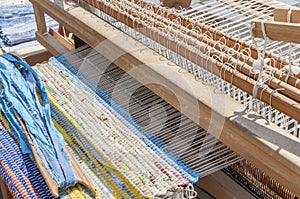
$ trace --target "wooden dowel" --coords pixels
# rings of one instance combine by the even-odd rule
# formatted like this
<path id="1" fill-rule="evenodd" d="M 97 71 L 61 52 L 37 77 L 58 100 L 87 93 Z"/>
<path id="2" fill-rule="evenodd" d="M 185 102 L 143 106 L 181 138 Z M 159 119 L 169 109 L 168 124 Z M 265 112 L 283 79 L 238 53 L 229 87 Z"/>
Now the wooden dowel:
<path id="1" fill-rule="evenodd" d="M 186 32 L 186 28 L 182 26 L 178 25 L 179 26 L 174 26 L 171 32 L 177 35 L 181 40 L 185 39 L 188 44 L 197 48 L 197 46 L 202 45 L 208 45 L 211 47 L 216 48 L 216 50 L 211 51 L 210 55 L 216 55 L 221 57 L 224 52 L 233 52 L 231 56 L 223 56 L 223 63 L 233 63 L 236 65 L 236 69 L 239 71 L 255 80 L 258 80 L 258 75 L 252 74 L 251 70 L 253 63 L 255 60 L 246 56 L 243 54 L 236 51 L 222 43 L 218 42 L 199 34 L 195 32 Z M 285 95 L 298 102 L 300 102 L 300 90 L 286 83 L 275 78 L 269 78 L 271 79 L 267 82 L 270 87 L 274 89 L 279 89 L 283 88 L 285 90 L 280 90 L 279 92 Z M 144 16 L 143 14 L 142 18 L 147 20 L 156 19 L 160 22 L 164 22 L 165 26 L 158 28 L 166 28 L 171 26 L 170 21 L 160 15 Z M 181 31 L 178 33 L 174 32 L 176 27 Z M 154 25 L 159 26 L 164 25 L 160 23 L 158 25 L 154 20 Z M 131 12 L 135 9 L 136 12 L 139 11 L 132 7 Z M 201 42 L 197 40 L 201 37 Z M 231 59 L 233 57 L 239 60 Z M 133 12 L 129 14 L 134 14 Z M 192 41 L 191 36 L 193 39 Z M 148 8 L 143 8 L 146 9 Z"/>
<path id="2" fill-rule="evenodd" d="M 226 45 L 231 48 L 235 50 L 245 50 L 250 49 L 251 51 L 251 55 L 253 59 L 257 59 L 258 58 L 257 49 L 253 46 L 255 45 L 249 45 L 249 44 L 234 37 L 221 32 L 203 23 L 198 22 L 192 19 L 186 18 L 183 16 L 176 13 L 166 13 L 164 16 L 172 21 L 173 20 L 179 19 L 181 20 L 177 20 L 184 26 L 190 29 L 194 28 L 198 28 L 201 32 L 206 32 L 210 33 L 215 41 L 224 40 L 225 38 Z M 275 60 L 274 64 L 271 65 L 277 68 L 281 68 L 285 65 L 288 65 L 288 62 L 283 58 L 278 56 L 273 53 L 266 52 L 265 57 L 268 58 Z M 300 89 L 300 85 L 298 81 L 299 81 L 300 75 L 298 75 L 297 78 L 292 76 L 288 77 L 287 83 Z M 281 76 L 280 72 L 278 71 L 273 75 L 277 78 L 281 80 L 285 81 L 285 76 Z M 157 5 L 153 5 L 153 7 L 160 15 L 160 11 L 162 8 Z"/>

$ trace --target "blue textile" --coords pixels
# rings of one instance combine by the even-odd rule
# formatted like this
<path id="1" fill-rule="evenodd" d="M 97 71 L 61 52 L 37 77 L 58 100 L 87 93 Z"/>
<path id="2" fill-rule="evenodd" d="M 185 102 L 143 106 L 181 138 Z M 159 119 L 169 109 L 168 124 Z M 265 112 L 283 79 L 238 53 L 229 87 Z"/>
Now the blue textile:
<path id="1" fill-rule="evenodd" d="M 45 198 L 54 199 L 41 174 L 37 166 L 29 156 L 21 153 L 21 150 L 14 138 L 7 132 L 0 121 L 0 163 L 6 165 L 13 171 L 13 175 L 17 177 L 12 179 L 12 174 L 5 171 L 4 167 L 0 167 L 0 175 L 9 189 L 9 190 L 13 192 L 14 198 L 23 199 L 22 194 L 24 194 L 21 189 L 25 190 L 28 195 L 33 199 L 38 198 Z M 20 182 L 21 183 L 17 183 L 16 179 Z M 30 184 L 28 181 L 29 178 Z M 34 186 L 34 190 L 32 189 Z M 32 185 L 32 187 L 29 186 Z"/>
<path id="2" fill-rule="evenodd" d="M 2 40 L 3 45 L 8 46 L 14 46 L 18 44 L 35 40 L 35 32 L 37 31 L 34 14 L 33 9 L 31 4 L 21 4 L 19 5 L 11 5 L 0 7 L 0 37 Z M 45 15 L 45 19 L 48 26 L 49 27 L 56 30 L 58 27 L 58 23 L 51 18 L 47 15 Z M 1 41 L 0 44 L 1 46 Z"/>
<path id="3" fill-rule="evenodd" d="M 18 122 L 17 117 L 14 112 L 14 108 L 22 118 L 27 128 L 29 134 L 32 140 L 32 144 L 35 148 L 46 169 L 62 189 L 76 184 L 78 180 L 74 174 L 68 155 L 64 148 L 64 139 L 54 126 L 51 120 L 50 106 L 44 86 L 44 85 L 35 72 L 26 62 L 24 62 L 19 58 L 10 54 L 0 56 L 0 81 L 4 89 L 0 91 L 0 105 L 5 115 L 12 127 L 19 137 L 21 146 L 23 153 L 31 153 L 28 141 Z M 41 94 L 42 104 L 40 103 L 36 92 L 37 88 Z M 15 63 L 21 66 L 21 73 L 16 67 Z"/>

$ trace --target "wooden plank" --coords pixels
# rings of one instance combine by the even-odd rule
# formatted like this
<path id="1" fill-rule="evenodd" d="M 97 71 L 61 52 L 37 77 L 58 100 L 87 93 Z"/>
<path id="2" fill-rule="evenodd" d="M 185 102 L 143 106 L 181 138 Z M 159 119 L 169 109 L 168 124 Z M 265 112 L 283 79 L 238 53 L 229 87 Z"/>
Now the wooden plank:
<path id="1" fill-rule="evenodd" d="M 41 51 L 36 54 L 35 54 L 28 56 L 22 58 L 31 66 L 33 66 L 39 63 L 41 63 L 49 59 L 52 55 L 53 54 L 51 54 L 47 51 Z"/>
<path id="2" fill-rule="evenodd" d="M 217 93 L 213 87 L 205 85 L 195 79 L 193 75 L 186 72 L 180 74 L 181 68 L 160 56 L 140 43 L 125 35 L 120 31 L 106 23 L 82 8 L 78 7 L 61 9 L 50 2 L 45 0 L 30 0 L 42 7 L 45 11 L 65 26 L 72 32 L 105 56 L 116 63 L 120 67 L 149 88 L 165 100 L 217 138 L 234 150 L 250 161 L 253 162 L 262 170 L 295 193 L 300 195 L 300 190 L 298 186 L 300 183 L 300 175 L 299 140 L 289 135 L 277 126 L 268 123 L 260 117 L 252 113 L 247 115 L 245 107 L 224 94 Z M 177 99 L 167 94 L 171 91 L 176 95 Z M 155 86 L 155 84 L 161 85 L 163 86 Z"/>
<path id="3" fill-rule="evenodd" d="M 296 43 L 300 44 L 300 25 L 298 24 L 281 22 L 271 21 L 267 21 L 265 22 L 264 22 L 266 33 L 266 34 L 271 40 L 278 41 L 289 42 Z M 253 29 L 253 33 L 255 37 L 263 38 L 262 28 L 261 23 L 260 21 L 255 21 L 251 22 L 256 26 Z"/>
<path id="4" fill-rule="evenodd" d="M 1 194 L 3 199 L 13 199 L 12 195 L 11 195 L 6 186 L 4 183 L 3 179 L 0 177 L 0 193 Z M 1 196 L 0 194 L 0 198 L 1 198 Z"/>
<path id="5" fill-rule="evenodd" d="M 217 171 L 217 172 L 203 178 L 197 183 L 211 194 L 218 199 L 218 198 L 223 199 L 234 199 L 239 198 L 242 196 L 243 199 L 254 199 L 254 197 L 226 175 L 226 174 L 221 171 Z"/>
<path id="6" fill-rule="evenodd" d="M 274 11 L 274 21 L 281 22 L 288 22 L 288 13 L 290 9 L 291 8 L 276 8 Z M 300 9 L 294 8 L 292 8 L 291 17 L 290 22 L 293 23 L 300 23 Z"/>
<path id="7" fill-rule="evenodd" d="M 28 64 L 32 66 L 38 63 L 42 63 L 43 61 L 48 60 L 52 55 L 41 45 L 37 45 L 39 46 L 33 46 L 26 48 L 17 50 L 12 53 L 16 54 L 18 56 L 23 58 Z"/>
<path id="8" fill-rule="evenodd" d="M 35 18 L 37 26 L 38 32 L 42 34 L 46 33 L 47 31 L 46 23 L 44 13 L 40 8 L 33 4 L 34 14 L 35 12 Z"/>
<path id="9" fill-rule="evenodd" d="M 50 27 L 49 31 L 48 35 L 49 33 L 54 38 L 64 45 L 68 50 L 74 50 L 75 48 L 75 47 L 74 43 L 73 43 L 64 37 L 63 36 L 52 29 Z"/>
<path id="10" fill-rule="evenodd" d="M 36 37 L 39 42 L 53 55 L 56 55 L 62 53 L 62 54 L 68 52 L 69 50 L 58 41 L 52 36 L 50 34 L 46 33 L 47 34 L 42 34 L 38 32 L 36 32 Z"/>

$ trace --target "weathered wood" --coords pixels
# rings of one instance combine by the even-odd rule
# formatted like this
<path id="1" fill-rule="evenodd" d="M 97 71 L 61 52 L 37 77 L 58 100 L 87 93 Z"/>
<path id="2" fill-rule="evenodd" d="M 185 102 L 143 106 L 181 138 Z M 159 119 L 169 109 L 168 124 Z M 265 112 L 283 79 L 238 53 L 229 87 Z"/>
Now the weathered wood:
<path id="1" fill-rule="evenodd" d="M 50 2 L 45 0 L 30 0 L 43 8 L 48 14 L 56 19 L 76 35 L 99 52 L 105 56 L 146 86 L 151 83 L 155 83 L 164 86 L 151 86 L 150 89 L 217 138 L 232 149 L 237 152 L 250 161 L 255 163 L 259 168 L 296 194 L 300 195 L 300 167 L 299 140 L 289 135 L 277 126 L 268 123 L 260 117 L 254 114 L 247 114 L 244 106 L 222 93 L 217 93 L 213 87 L 205 85 L 201 82 L 196 80 L 193 75 L 186 72 L 179 73 L 182 69 L 169 61 L 164 59 L 160 56 L 140 43 L 125 35 L 120 31 L 112 27 L 107 23 L 80 7 L 68 8 L 62 9 Z M 171 91 L 176 95 L 177 99 L 174 99 L 167 94 Z"/>
<path id="2" fill-rule="evenodd" d="M 37 45 L 39 46 L 32 46 L 27 48 L 19 49 L 13 52 L 15 54 L 18 56 L 23 58 L 28 64 L 32 66 L 38 63 L 40 63 L 44 61 L 49 59 L 52 55 L 41 45 Z"/>

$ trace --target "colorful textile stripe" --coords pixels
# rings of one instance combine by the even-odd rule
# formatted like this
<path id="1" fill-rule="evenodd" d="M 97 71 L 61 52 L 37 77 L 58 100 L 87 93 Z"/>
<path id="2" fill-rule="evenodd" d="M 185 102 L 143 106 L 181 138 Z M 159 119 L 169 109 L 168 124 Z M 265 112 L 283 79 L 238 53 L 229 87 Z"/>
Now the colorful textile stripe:
<path id="1" fill-rule="evenodd" d="M 157 196 L 166 196 L 173 192 L 174 193 L 182 188 L 187 186 L 189 182 L 178 170 L 174 167 L 176 163 L 163 154 L 159 154 L 150 147 L 133 131 L 134 127 L 129 128 L 130 124 L 120 116 L 116 117 L 117 113 L 102 99 L 98 96 L 93 94 L 88 88 L 83 86 L 78 79 L 66 71 L 59 70 L 51 64 L 42 64 L 34 68 L 45 83 L 49 93 L 51 103 L 67 118 L 69 118 L 78 133 L 76 139 L 82 143 L 87 142 L 93 150 L 88 149 L 87 151 L 94 151 L 93 156 L 98 158 L 96 160 L 115 176 L 109 176 L 113 181 L 116 177 L 124 184 L 126 189 L 121 188 L 123 192 L 127 189 L 137 198 L 144 198 L 147 197 L 153 198 Z M 82 155 L 87 152 L 75 152 Z M 130 180 L 131 184 L 126 183 L 126 180 Z M 134 194 L 140 194 L 140 197 L 138 197 Z M 79 142 L 73 145 L 79 145 Z"/>
<path id="2" fill-rule="evenodd" d="M 67 60 L 63 55 L 57 55 L 57 56 L 50 58 L 49 62 L 59 69 L 66 72 L 70 77 L 75 76 L 79 79 L 78 83 L 83 87 L 85 87 L 89 90 L 93 90 L 95 98 L 99 99 L 100 97 L 104 101 L 109 105 L 109 109 L 119 120 L 123 121 L 128 124 L 127 126 L 134 132 L 150 147 L 157 153 L 161 155 L 162 157 L 167 156 L 166 161 L 171 160 L 173 161 L 168 163 L 171 164 L 186 178 L 192 183 L 198 182 L 200 178 L 200 173 L 190 168 L 175 155 L 159 138 L 152 134 L 144 130 L 140 125 L 129 113 L 119 106 L 111 99 L 107 93 L 95 85 L 95 83 L 91 81 L 83 74 L 70 64 Z"/>
<path id="3" fill-rule="evenodd" d="M 5 183 L 14 199 L 32 199 L 45 198 L 54 199 L 47 186 L 38 168 L 32 159 L 26 154 L 22 154 L 21 149 L 18 144 L 12 136 L 8 133 L 4 127 L 1 121 L 0 126 L 0 175 Z"/>

